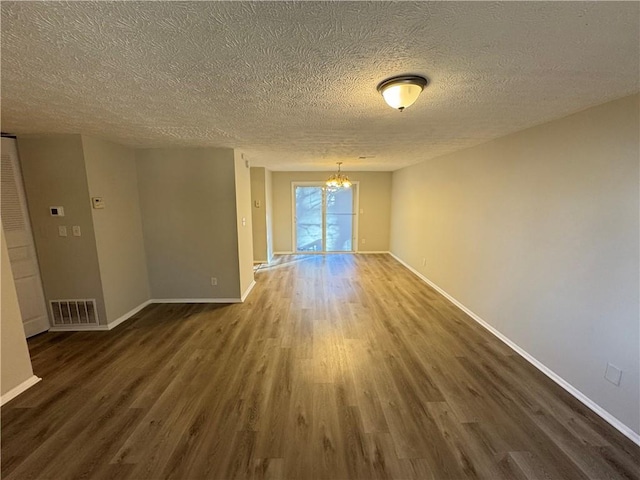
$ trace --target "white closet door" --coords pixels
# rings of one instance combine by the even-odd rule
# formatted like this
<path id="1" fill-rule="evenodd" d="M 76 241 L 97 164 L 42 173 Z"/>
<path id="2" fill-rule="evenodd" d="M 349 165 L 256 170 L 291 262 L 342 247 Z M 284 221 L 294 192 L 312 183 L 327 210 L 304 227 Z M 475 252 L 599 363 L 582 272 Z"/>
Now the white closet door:
<path id="1" fill-rule="evenodd" d="M 1 143 L 0 201 L 2 224 L 7 244 L 9 257 L 15 284 L 26 337 L 29 337 L 48 330 L 50 326 L 30 223 L 15 140 L 8 138 L 2 138 Z"/>

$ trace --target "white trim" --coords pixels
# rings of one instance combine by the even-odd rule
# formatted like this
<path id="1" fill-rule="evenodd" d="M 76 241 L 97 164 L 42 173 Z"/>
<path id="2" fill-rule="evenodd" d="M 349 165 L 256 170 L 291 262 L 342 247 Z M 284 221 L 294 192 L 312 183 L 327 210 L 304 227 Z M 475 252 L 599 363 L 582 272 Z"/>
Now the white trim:
<path id="1" fill-rule="evenodd" d="M 32 376 L 0 397 L 0 405 L 4 405 L 19 395 L 27 390 L 34 385 L 42 380 L 42 379 L 34 375 Z"/>
<path id="2" fill-rule="evenodd" d="M 276 251 L 278 252 L 273 252 L 273 255 L 290 255 L 294 253 L 291 251 Z"/>
<path id="3" fill-rule="evenodd" d="M 208 303 L 223 304 L 242 303 L 242 300 L 239 298 L 161 298 L 157 299 L 151 299 L 150 302 L 155 304 L 160 303 Z"/>
<path id="4" fill-rule="evenodd" d="M 636 444 L 640 446 L 640 434 L 637 433 L 565 380 L 495 328 L 481 318 L 457 300 L 437 285 L 390 251 L 391 256 L 426 283 L 450 301 L 482 326 L 507 345 L 547 376 L 602 418 L 624 435 Z"/>
<path id="5" fill-rule="evenodd" d="M 358 251 L 357 254 L 392 254 L 388 251 Z"/>
<path id="6" fill-rule="evenodd" d="M 57 326 L 49 328 L 49 332 L 63 332 L 86 331 L 106 331 L 110 330 L 109 325 L 69 325 L 67 326 Z"/>
<path id="7" fill-rule="evenodd" d="M 116 327 L 127 320 L 146 307 L 152 303 L 151 300 L 148 300 L 126 313 L 120 317 L 113 321 L 108 323 L 108 329 L 110 330 Z"/>
<path id="8" fill-rule="evenodd" d="M 241 302 L 244 302 L 256 284 L 255 280 L 252 280 L 251 284 L 249 286 L 242 295 L 241 298 Z"/>

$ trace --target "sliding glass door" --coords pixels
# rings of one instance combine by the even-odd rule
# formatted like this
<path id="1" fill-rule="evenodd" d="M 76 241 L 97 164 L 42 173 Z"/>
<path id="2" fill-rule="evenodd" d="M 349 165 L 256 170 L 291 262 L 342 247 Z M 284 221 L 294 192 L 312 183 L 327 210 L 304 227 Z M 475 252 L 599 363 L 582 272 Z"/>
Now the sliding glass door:
<path id="1" fill-rule="evenodd" d="M 353 228 L 354 218 L 353 187 L 351 188 L 341 188 L 337 190 L 329 190 L 325 191 L 325 221 L 326 229 L 325 236 L 326 240 L 325 245 L 328 252 L 345 252 L 353 251 Z"/>
<path id="2" fill-rule="evenodd" d="M 300 185 L 294 184 L 293 190 L 294 204 L 294 218 L 295 252 L 352 252 L 354 245 L 355 195 L 356 184 L 350 188 L 328 189 L 322 185 Z"/>
<path id="3" fill-rule="evenodd" d="M 295 226 L 296 252 L 324 251 L 324 195 L 323 188 L 318 186 L 302 186 L 296 185 L 294 188 L 295 196 Z"/>

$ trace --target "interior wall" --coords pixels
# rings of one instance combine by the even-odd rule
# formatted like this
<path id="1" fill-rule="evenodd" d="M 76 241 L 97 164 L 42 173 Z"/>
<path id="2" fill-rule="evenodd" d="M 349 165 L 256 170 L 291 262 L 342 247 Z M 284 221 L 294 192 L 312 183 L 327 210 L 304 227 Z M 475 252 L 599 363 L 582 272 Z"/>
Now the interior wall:
<path id="1" fill-rule="evenodd" d="M 33 371 L 26 340 L 8 253 L 6 242 L 2 228 L 0 228 L 1 253 L 0 264 L 1 269 L 0 328 L 1 332 L 0 341 L 1 350 L 0 357 L 0 397 L 33 377 Z"/>
<path id="2" fill-rule="evenodd" d="M 389 251 L 391 204 L 391 172 L 346 172 L 351 181 L 359 181 L 359 206 L 360 212 L 358 220 L 358 251 L 365 252 L 378 252 Z M 292 238 L 292 182 L 324 182 L 332 172 L 273 172 L 272 177 L 273 193 L 273 247 L 275 252 L 289 252 L 293 251 Z"/>
<path id="3" fill-rule="evenodd" d="M 267 252 L 267 263 L 272 260 L 274 251 L 273 238 L 273 179 L 272 172 L 265 168 L 265 202 L 266 224 Z"/>
<path id="4" fill-rule="evenodd" d="M 262 263 L 268 261 L 267 233 L 266 194 L 266 169 L 263 167 L 251 167 L 250 171 L 251 183 L 251 203 L 253 239 L 253 261 Z M 259 202 L 259 206 L 256 206 L 256 202 Z"/>
<path id="5" fill-rule="evenodd" d="M 236 206 L 234 150 L 224 148 L 155 148 L 136 150 L 136 157 L 141 213 L 151 296 L 155 299 L 237 299 L 241 296 L 240 286 Z M 211 285 L 211 277 L 217 278 L 217 285 Z"/>
<path id="6" fill-rule="evenodd" d="M 391 251 L 414 268 L 630 428 L 640 433 L 639 239 L 639 96 L 624 98 L 475 147 L 396 171 L 393 176 Z M 608 361 L 623 371 L 620 387 L 603 378 Z"/>
<path id="7" fill-rule="evenodd" d="M 242 153 L 234 150 L 235 182 L 236 208 L 237 242 L 238 264 L 241 296 L 248 292 L 254 280 L 253 263 L 252 205 L 251 198 L 251 187 L 250 168 Z"/>
<path id="8" fill-rule="evenodd" d="M 105 207 L 101 209 L 91 209 L 95 232 L 97 252 L 104 297 L 107 321 L 111 323 L 148 300 L 150 296 L 140 210 L 135 155 L 135 150 L 104 140 L 83 136 L 82 140 L 89 192 L 90 197 L 102 197 Z"/>
<path id="9" fill-rule="evenodd" d="M 95 299 L 100 323 L 107 322 L 90 200 L 81 135 L 21 135 L 16 138 L 24 181 L 25 190 L 46 301 L 61 299 Z M 65 217 L 55 217 L 50 215 L 50 206 L 64 206 Z M 63 237 L 58 234 L 58 226 L 67 226 L 67 236 Z M 81 236 L 72 236 L 72 226 L 80 226 Z"/>

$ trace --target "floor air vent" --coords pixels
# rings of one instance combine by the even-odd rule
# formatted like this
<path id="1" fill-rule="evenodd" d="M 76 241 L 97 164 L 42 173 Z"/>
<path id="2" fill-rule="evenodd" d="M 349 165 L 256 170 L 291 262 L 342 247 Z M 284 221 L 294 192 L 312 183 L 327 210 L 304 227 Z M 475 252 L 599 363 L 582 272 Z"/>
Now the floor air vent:
<path id="1" fill-rule="evenodd" d="M 99 325 L 95 299 L 89 299 L 79 300 L 54 300 L 50 302 L 53 322 L 54 327 L 55 326 Z"/>

